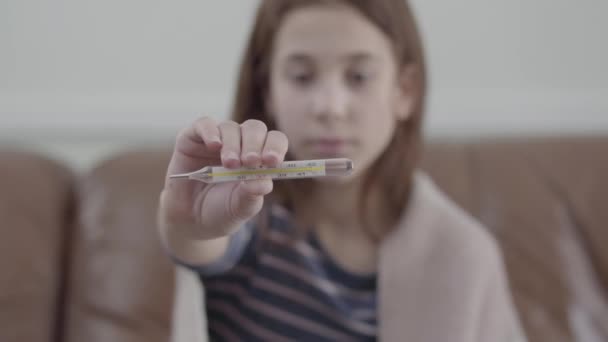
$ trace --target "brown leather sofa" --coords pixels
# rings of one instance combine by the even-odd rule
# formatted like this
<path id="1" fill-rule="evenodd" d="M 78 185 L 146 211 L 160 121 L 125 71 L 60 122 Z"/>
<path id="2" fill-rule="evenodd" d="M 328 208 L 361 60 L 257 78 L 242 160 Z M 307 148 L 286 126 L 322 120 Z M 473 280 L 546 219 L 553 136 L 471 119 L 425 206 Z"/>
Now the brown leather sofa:
<path id="1" fill-rule="evenodd" d="M 153 147 L 124 153 L 101 162 L 89 173 L 77 174 L 56 162 L 28 152 L 3 150 L 0 155 L 0 341 L 138 342 L 168 341 L 174 286 L 174 270 L 160 248 L 155 229 L 155 210 L 170 149 Z M 530 341 L 608 341 L 608 137 L 581 137 L 560 138 L 460 140 L 432 141 L 424 154 L 423 166 L 450 197 L 485 224 L 495 235 L 502 246 L 515 300 Z"/>

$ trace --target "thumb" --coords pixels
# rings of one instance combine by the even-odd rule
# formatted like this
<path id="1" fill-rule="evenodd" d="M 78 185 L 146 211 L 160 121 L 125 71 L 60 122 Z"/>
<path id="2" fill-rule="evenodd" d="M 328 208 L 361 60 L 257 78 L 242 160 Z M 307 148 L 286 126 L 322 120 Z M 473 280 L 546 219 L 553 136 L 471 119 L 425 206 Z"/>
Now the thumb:
<path id="1" fill-rule="evenodd" d="M 273 188 L 273 181 L 269 179 L 262 180 L 254 180 L 244 181 L 234 188 L 230 201 L 230 211 L 234 219 L 239 220 L 247 220 L 259 213 L 263 205 L 264 196 L 271 192 Z"/>

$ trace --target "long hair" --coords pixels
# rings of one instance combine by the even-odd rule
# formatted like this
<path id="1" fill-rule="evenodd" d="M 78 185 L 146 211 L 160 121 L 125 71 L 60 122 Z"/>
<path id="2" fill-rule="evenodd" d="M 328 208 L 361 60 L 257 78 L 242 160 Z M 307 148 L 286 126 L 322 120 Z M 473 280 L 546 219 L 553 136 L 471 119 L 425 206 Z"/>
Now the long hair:
<path id="1" fill-rule="evenodd" d="M 237 83 L 236 95 L 233 107 L 232 119 L 237 122 L 242 122 L 248 119 L 256 119 L 265 122 L 269 129 L 276 129 L 276 125 L 267 114 L 266 100 L 269 87 L 271 57 L 276 33 L 287 13 L 294 9 L 314 4 L 338 2 L 348 5 L 357 10 L 380 29 L 391 40 L 399 71 L 407 67 L 413 68 L 415 102 L 408 119 L 398 123 L 391 142 L 364 177 L 363 186 L 359 200 L 359 215 L 368 236 L 374 241 L 379 241 L 390 232 L 390 227 L 383 231 L 369 222 L 370 202 L 365 195 L 373 188 L 381 191 L 382 206 L 390 216 L 389 222 L 393 228 L 408 202 L 413 180 L 413 173 L 418 162 L 422 141 L 421 131 L 426 91 L 426 72 L 422 44 L 413 13 L 406 0 L 263 0 L 258 9 L 253 27 L 244 54 Z M 311 180 L 276 182 L 272 199 L 295 211 L 296 207 L 294 203 L 297 197 L 305 196 L 311 187 Z"/>

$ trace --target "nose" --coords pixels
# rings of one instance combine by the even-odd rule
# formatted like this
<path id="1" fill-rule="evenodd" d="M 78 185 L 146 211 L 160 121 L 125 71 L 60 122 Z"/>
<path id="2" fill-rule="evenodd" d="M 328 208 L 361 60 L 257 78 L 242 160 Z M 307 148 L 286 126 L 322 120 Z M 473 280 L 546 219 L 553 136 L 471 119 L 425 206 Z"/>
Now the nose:
<path id="1" fill-rule="evenodd" d="M 348 108 L 348 94 L 346 89 L 338 82 L 327 81 L 316 89 L 313 100 L 312 107 L 312 113 L 320 119 L 329 120 L 342 119 L 347 116 Z"/>

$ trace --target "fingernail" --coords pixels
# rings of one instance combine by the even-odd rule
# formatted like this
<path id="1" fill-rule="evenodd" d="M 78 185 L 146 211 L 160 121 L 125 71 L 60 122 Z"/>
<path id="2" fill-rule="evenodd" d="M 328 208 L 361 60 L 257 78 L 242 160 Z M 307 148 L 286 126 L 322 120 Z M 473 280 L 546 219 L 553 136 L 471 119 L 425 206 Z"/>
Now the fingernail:
<path id="1" fill-rule="evenodd" d="M 249 152 L 245 154 L 244 159 L 252 161 L 255 160 L 259 159 L 259 157 L 258 153 L 254 152 Z"/>
<path id="2" fill-rule="evenodd" d="M 234 152 L 227 152 L 222 155 L 222 159 L 226 161 L 230 161 L 237 160 L 238 162 L 238 155 Z"/>
<path id="3" fill-rule="evenodd" d="M 207 145 L 208 147 L 213 149 L 217 149 L 221 148 L 222 144 L 219 138 L 213 138 L 211 139 L 210 139 Z"/>
<path id="4" fill-rule="evenodd" d="M 264 154 L 264 158 L 266 162 L 272 163 L 276 163 L 279 161 L 279 157 L 277 153 L 273 152 L 267 152 Z"/>

